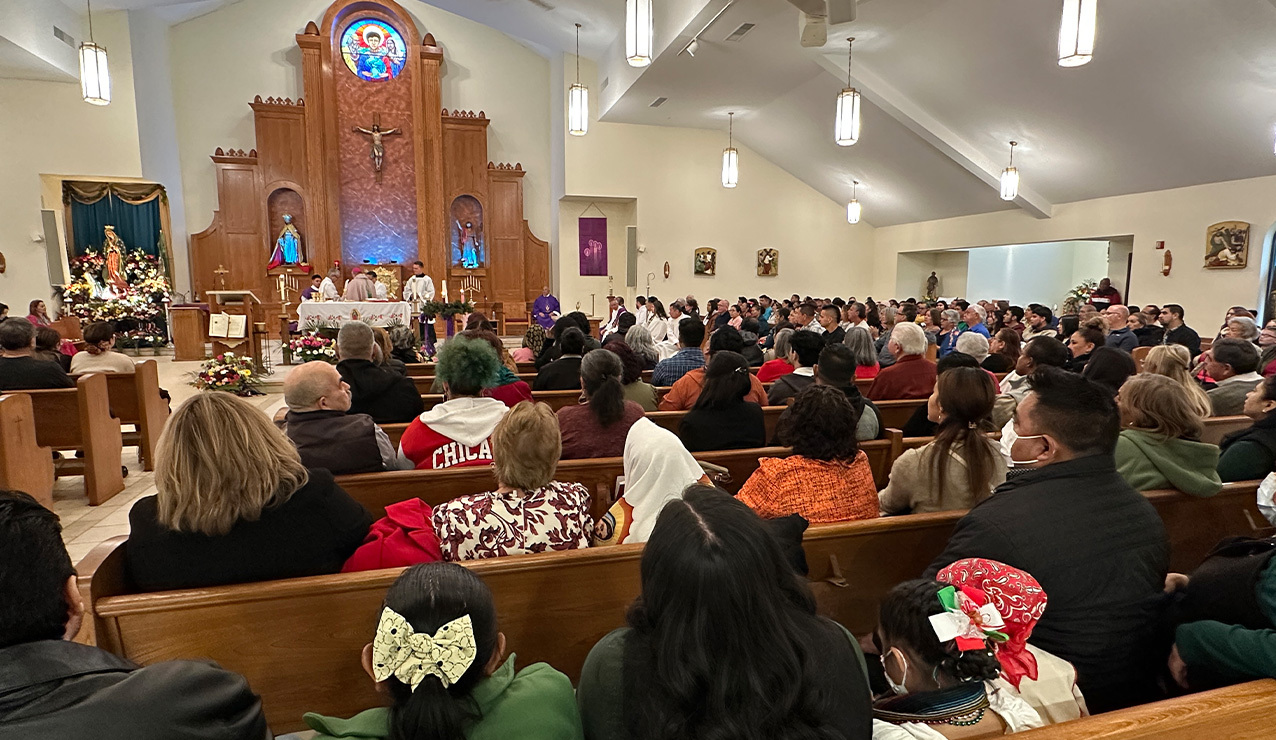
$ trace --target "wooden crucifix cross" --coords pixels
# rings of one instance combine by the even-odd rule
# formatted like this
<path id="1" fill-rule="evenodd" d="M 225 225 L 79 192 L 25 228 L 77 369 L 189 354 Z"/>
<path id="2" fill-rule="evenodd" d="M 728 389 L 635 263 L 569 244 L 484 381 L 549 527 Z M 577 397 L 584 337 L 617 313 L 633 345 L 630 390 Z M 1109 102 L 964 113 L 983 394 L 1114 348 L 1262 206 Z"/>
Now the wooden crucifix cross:
<path id="1" fill-rule="evenodd" d="M 217 276 L 217 280 L 219 284 L 219 290 L 225 290 L 225 280 L 224 275 L 229 273 L 230 271 L 224 268 L 224 265 L 219 264 L 219 268 L 213 271 Z"/>
<path id="2" fill-rule="evenodd" d="M 374 166 L 376 181 L 379 185 L 382 178 L 382 168 L 385 151 L 383 137 L 400 134 L 401 130 L 397 128 L 385 130 L 381 129 L 379 113 L 374 113 L 372 125 L 370 129 L 356 126 L 352 129 L 356 132 L 370 136 L 371 144 L 371 151 L 370 155 Z"/>

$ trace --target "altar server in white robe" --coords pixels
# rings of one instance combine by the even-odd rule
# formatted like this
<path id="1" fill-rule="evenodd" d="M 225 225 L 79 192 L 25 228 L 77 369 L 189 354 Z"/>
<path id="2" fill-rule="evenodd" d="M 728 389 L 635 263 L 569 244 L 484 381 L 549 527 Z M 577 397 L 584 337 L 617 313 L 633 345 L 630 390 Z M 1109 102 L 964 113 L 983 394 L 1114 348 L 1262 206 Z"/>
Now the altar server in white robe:
<path id="1" fill-rule="evenodd" d="M 405 283 L 403 291 L 403 300 L 413 303 L 413 312 L 421 314 L 424 302 L 433 301 L 435 296 L 435 287 L 431 277 L 425 274 L 423 261 L 416 261 L 411 265 L 414 273 Z M 433 322 L 427 320 L 422 316 L 420 324 L 426 328 L 429 342 L 434 345 L 435 339 Z"/>
<path id="2" fill-rule="evenodd" d="M 678 325 L 681 320 L 686 317 L 685 310 L 685 304 L 680 300 L 675 300 L 669 307 L 668 312 L 669 318 L 665 320 L 666 328 L 664 339 L 656 344 L 659 359 L 667 359 L 677 353 L 679 349 L 678 342 Z"/>
<path id="3" fill-rule="evenodd" d="M 329 270 L 328 274 L 321 283 L 319 289 L 323 300 L 328 301 L 338 300 L 340 297 L 340 293 L 337 288 L 336 281 L 340 279 L 341 273 L 340 269 L 335 266 Z"/>

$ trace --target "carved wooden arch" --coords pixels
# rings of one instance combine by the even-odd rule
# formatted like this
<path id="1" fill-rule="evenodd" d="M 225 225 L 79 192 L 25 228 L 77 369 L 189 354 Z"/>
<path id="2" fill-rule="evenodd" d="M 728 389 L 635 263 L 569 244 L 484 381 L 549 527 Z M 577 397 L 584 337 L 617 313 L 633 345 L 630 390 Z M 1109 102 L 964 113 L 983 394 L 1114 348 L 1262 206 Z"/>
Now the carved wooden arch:
<path id="1" fill-rule="evenodd" d="M 331 45 L 339 42 L 339 29 L 343 30 L 346 20 L 353 15 L 368 15 L 388 21 L 403 35 L 406 42 L 411 48 L 407 50 L 410 55 L 421 45 L 421 36 L 414 20 L 403 7 L 393 0 L 341 0 L 332 4 L 325 13 L 320 26 L 327 35 Z"/>

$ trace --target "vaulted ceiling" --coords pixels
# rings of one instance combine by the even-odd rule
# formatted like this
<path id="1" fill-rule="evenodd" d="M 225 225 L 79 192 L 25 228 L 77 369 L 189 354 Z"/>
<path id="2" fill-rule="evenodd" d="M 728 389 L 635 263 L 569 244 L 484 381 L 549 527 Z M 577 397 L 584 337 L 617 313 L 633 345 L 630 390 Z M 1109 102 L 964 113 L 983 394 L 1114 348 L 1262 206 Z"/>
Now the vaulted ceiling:
<path id="1" fill-rule="evenodd" d="M 856 21 L 831 28 L 824 48 L 803 48 L 799 42 L 799 9 L 784 0 L 655 0 L 658 56 L 650 67 L 630 72 L 600 99 L 602 120 L 725 130 L 727 111 L 736 111 L 736 136 L 746 145 L 835 201 L 846 202 L 857 179 L 866 222 L 880 226 L 1015 208 L 1046 218 L 1056 203 L 1276 174 L 1276 43 L 1276 0 L 1100 0 L 1095 60 L 1081 68 L 1061 69 L 1054 58 L 1061 3 L 1057 0 L 860 0 Z M 574 23 L 581 22 L 583 54 L 599 63 L 601 77 L 616 66 L 624 0 L 403 0 L 406 7 L 422 1 L 503 31 L 550 55 L 574 50 Z M 846 82 L 846 36 L 856 36 L 853 82 L 864 94 L 863 134 L 855 147 L 837 147 L 832 140 L 834 99 Z M 94 10 L 155 8 L 175 22 L 236 0 L 95 0 Z M 1021 143 L 1015 155 L 1022 177 L 1022 196 L 1015 204 L 1000 201 L 995 179 L 1006 163 L 1011 138 Z M 711 20 L 694 57 L 679 52 Z M 737 42 L 724 40 L 745 22 L 755 26 Z M 668 99 L 656 109 L 649 106 L 659 96 Z"/>

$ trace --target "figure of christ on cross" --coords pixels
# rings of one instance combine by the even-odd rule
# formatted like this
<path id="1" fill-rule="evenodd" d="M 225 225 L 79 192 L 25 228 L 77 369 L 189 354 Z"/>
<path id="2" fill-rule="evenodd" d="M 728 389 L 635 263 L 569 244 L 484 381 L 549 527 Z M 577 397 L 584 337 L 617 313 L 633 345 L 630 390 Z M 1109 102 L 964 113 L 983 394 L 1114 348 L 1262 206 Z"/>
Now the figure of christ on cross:
<path id="1" fill-rule="evenodd" d="M 398 128 L 382 130 L 380 126 L 380 115 L 374 112 L 372 125 L 370 129 L 354 126 L 353 131 L 370 136 L 371 142 L 371 157 L 374 166 L 376 182 L 380 183 L 382 179 L 382 168 L 385 151 L 383 137 L 402 133 Z"/>

